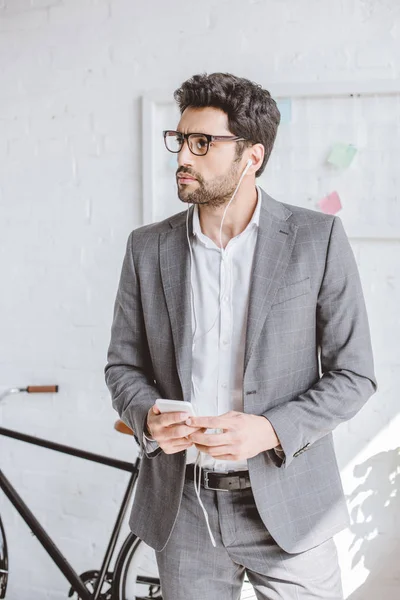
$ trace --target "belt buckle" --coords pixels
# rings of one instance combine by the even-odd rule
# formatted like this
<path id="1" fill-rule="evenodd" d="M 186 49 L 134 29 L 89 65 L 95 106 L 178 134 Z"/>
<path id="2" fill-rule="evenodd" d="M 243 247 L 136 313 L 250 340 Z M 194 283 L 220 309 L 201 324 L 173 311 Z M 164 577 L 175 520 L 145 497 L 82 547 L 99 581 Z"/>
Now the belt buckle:
<path id="1" fill-rule="evenodd" d="M 210 472 L 216 474 L 228 474 L 228 471 L 214 471 L 210 469 L 204 469 L 203 467 L 204 481 L 204 488 L 210 490 L 228 492 L 230 491 L 227 489 L 222 489 L 209 486 L 209 482 L 208 475 Z"/>

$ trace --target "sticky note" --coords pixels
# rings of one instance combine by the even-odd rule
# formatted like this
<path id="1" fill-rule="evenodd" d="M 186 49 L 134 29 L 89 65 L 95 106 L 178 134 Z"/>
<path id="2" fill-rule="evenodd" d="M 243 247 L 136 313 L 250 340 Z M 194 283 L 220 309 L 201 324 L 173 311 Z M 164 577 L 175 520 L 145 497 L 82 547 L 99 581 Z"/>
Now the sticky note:
<path id="1" fill-rule="evenodd" d="M 280 124 L 287 124 L 291 122 L 292 118 L 292 103 L 290 98 L 282 98 L 284 99 L 277 100 L 277 105 L 281 115 L 281 119 Z"/>
<path id="2" fill-rule="evenodd" d="M 357 149 L 354 145 L 350 144 L 340 143 L 336 143 L 332 148 L 327 160 L 327 162 L 337 167 L 341 168 L 345 168 L 349 167 L 353 160 L 356 153 L 357 153 Z"/>
<path id="3" fill-rule="evenodd" d="M 330 214 L 334 214 L 338 212 L 342 207 L 339 194 L 335 191 L 330 194 L 318 202 L 319 206 L 324 213 Z"/>

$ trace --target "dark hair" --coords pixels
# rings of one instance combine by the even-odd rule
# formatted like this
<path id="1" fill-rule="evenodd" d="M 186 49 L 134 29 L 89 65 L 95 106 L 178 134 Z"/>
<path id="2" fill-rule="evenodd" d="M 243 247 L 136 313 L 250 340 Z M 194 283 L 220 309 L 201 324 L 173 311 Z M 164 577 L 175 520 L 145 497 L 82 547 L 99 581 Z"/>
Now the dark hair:
<path id="1" fill-rule="evenodd" d="M 246 142 L 237 142 L 237 152 L 240 157 L 245 147 L 258 143 L 262 144 L 265 149 L 265 156 L 262 164 L 255 176 L 260 176 L 264 170 L 272 151 L 280 119 L 280 114 L 275 101 L 268 92 L 259 85 L 247 79 L 238 77 L 228 73 L 214 73 L 209 75 L 205 73 L 193 76 L 182 84 L 174 93 L 174 97 L 178 105 L 181 115 L 187 107 L 197 108 L 212 107 L 223 110 L 227 114 L 229 130 L 235 135 L 245 138 Z"/>

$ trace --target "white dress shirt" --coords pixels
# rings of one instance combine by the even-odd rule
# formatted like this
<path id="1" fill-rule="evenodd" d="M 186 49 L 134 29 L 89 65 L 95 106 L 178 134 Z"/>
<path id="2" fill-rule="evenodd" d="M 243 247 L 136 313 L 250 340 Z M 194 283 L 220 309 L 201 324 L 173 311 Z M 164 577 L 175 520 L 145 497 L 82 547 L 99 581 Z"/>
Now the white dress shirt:
<path id="1" fill-rule="evenodd" d="M 191 401 L 198 416 L 218 416 L 231 410 L 243 412 L 243 389 L 244 357 L 248 306 L 253 260 L 257 238 L 261 200 L 261 192 L 257 186 L 258 200 L 252 217 L 246 228 L 238 235 L 231 239 L 226 246 L 222 258 L 220 248 L 202 232 L 199 219 L 198 207 L 194 206 L 193 219 L 192 258 L 191 273 L 193 294 L 192 313 L 192 329 L 194 336 L 192 359 L 192 388 Z M 237 470 L 247 470 L 247 460 L 237 461 L 216 460 L 205 453 L 202 458 L 202 466 L 218 471 Z M 187 463 L 195 462 L 197 450 L 194 446 L 187 450 Z"/>

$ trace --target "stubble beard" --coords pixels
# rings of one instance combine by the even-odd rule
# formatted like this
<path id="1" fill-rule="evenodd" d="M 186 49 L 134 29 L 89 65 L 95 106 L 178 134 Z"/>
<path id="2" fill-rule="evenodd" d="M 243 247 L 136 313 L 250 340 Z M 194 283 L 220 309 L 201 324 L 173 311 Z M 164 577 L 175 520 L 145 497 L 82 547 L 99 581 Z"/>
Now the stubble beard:
<path id="1" fill-rule="evenodd" d="M 197 178 L 197 189 L 191 192 L 186 191 L 185 187 L 178 186 L 178 196 L 181 201 L 185 203 L 197 205 L 206 205 L 213 208 L 217 208 L 229 202 L 237 186 L 237 176 L 238 168 L 236 160 L 232 164 L 228 173 L 215 179 L 210 183 L 206 183 L 199 175 Z"/>

